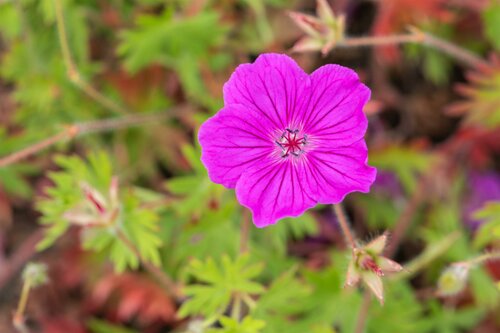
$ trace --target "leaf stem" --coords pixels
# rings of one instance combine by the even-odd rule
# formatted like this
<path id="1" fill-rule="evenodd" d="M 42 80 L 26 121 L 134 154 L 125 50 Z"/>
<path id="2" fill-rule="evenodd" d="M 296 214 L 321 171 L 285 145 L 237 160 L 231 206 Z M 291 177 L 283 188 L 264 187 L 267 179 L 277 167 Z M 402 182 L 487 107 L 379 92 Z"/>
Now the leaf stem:
<path id="1" fill-rule="evenodd" d="M 70 138 L 71 136 L 67 128 L 66 129 L 50 137 L 38 142 L 19 151 L 10 154 L 0 159 L 0 168 L 7 166 L 34 154 L 51 146 L 60 141 Z"/>
<path id="2" fill-rule="evenodd" d="M 335 47 L 351 47 L 374 46 L 391 45 L 396 44 L 415 43 L 431 47 L 454 58 L 462 63 L 471 67 L 484 66 L 489 66 L 488 62 L 470 51 L 450 42 L 423 31 L 415 27 L 410 27 L 410 32 L 406 34 L 399 34 L 384 36 L 362 37 L 351 37 L 337 43 Z"/>
<path id="3" fill-rule="evenodd" d="M 18 331 L 23 333 L 28 332 L 28 330 L 25 324 L 24 318 L 24 314 L 26 309 L 28 299 L 31 288 L 31 279 L 27 277 L 24 281 L 19 302 L 17 308 L 13 317 L 13 325 Z"/>
<path id="4" fill-rule="evenodd" d="M 397 274 L 388 277 L 393 280 L 408 279 L 415 275 L 422 269 L 431 263 L 445 253 L 457 241 L 460 236 L 460 232 L 455 231 L 441 240 L 435 244 L 429 246 L 418 256 L 407 264 L 404 265 L 405 269 Z"/>
<path id="5" fill-rule="evenodd" d="M 176 300 L 180 300 L 183 298 L 177 286 L 173 280 L 162 270 L 156 266 L 152 264 L 144 258 L 136 246 L 126 235 L 121 229 L 117 229 L 117 237 L 134 253 L 141 263 L 143 267 L 159 281 L 164 287 Z"/>
<path id="6" fill-rule="evenodd" d="M 231 311 L 231 315 L 232 319 L 238 322 L 240 321 L 241 317 L 241 312 L 242 300 L 241 296 L 238 292 L 233 294 L 233 303 Z"/>
<path id="7" fill-rule="evenodd" d="M 155 123 L 159 120 L 171 117 L 171 112 L 157 112 L 153 113 L 140 115 L 133 115 L 88 122 L 77 123 L 70 125 L 66 125 L 64 130 L 48 138 L 42 140 L 32 145 L 0 158 L 0 168 L 10 165 L 35 154 L 57 143 L 67 139 L 70 140 L 78 136 L 86 134 L 112 131 L 113 130 L 139 126 L 146 123 Z"/>
<path id="8" fill-rule="evenodd" d="M 353 234 L 350 228 L 349 223 L 342 206 L 340 203 L 333 205 L 334 211 L 337 217 L 340 226 L 344 237 L 347 244 L 351 249 L 352 250 L 356 249 L 357 247 Z"/>
<path id="9" fill-rule="evenodd" d="M 491 260 L 496 260 L 500 259 L 500 251 L 496 251 L 498 252 L 488 252 L 481 255 L 475 258 L 468 260 L 463 263 L 465 263 L 472 266 L 481 264 Z"/>
<path id="10" fill-rule="evenodd" d="M 54 0 L 56 23 L 61 50 L 67 73 L 68 79 L 89 97 L 105 108 L 110 110 L 115 113 L 119 114 L 130 113 L 125 108 L 119 105 L 102 94 L 95 88 L 83 79 L 76 65 L 71 53 L 68 41 L 67 30 L 65 24 L 62 4 L 60 0 Z"/>

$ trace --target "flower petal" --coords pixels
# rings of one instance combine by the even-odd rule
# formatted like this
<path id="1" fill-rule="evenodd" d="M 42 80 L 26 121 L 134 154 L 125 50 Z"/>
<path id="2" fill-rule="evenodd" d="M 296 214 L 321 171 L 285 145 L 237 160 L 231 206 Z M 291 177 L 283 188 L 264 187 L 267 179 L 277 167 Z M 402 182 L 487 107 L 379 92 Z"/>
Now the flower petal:
<path id="1" fill-rule="evenodd" d="M 257 112 L 248 109 L 241 105 L 233 104 L 222 109 L 214 116 L 206 121 L 200 128 L 198 136 L 200 144 L 202 148 L 202 155 L 201 159 L 208 171 L 209 176 L 212 181 L 223 185 L 229 188 L 234 188 L 242 173 L 252 165 L 259 165 L 261 159 L 272 153 L 274 147 L 274 143 L 268 132 L 262 129 L 266 127 L 266 119 Z"/>
<path id="2" fill-rule="evenodd" d="M 381 277 L 372 272 L 364 272 L 362 276 L 362 278 L 365 283 L 377 298 L 382 305 L 384 301 L 383 289 L 383 285 Z"/>
<path id="3" fill-rule="evenodd" d="M 295 217 L 301 215 L 306 209 L 310 208 L 316 204 L 316 200 L 310 196 L 304 187 L 303 181 L 305 172 L 305 165 L 299 161 L 293 163 L 288 160 L 280 160 L 270 157 L 254 167 L 243 173 L 236 185 L 236 195 L 240 203 L 252 210 L 254 224 L 258 227 L 264 227 L 275 223 L 280 219 L 286 217 Z"/>
<path id="4" fill-rule="evenodd" d="M 346 277 L 345 286 L 351 287 L 356 285 L 358 284 L 361 277 L 360 273 L 359 273 L 355 267 L 354 261 L 354 257 L 350 262 L 348 268 Z"/>
<path id="5" fill-rule="evenodd" d="M 298 110 L 304 109 L 302 105 L 307 101 L 306 96 L 310 82 L 309 76 L 302 70 L 292 58 L 281 54 L 264 54 L 259 56 L 253 64 L 245 64 L 238 66 L 229 80 L 224 86 L 224 101 L 226 106 L 235 103 L 242 104 L 246 107 L 260 113 L 263 118 L 274 125 L 273 130 L 283 130 L 293 123 Z"/>
<path id="6" fill-rule="evenodd" d="M 370 89 L 360 82 L 357 74 L 350 69 L 337 65 L 327 65 L 320 68 L 311 74 L 311 95 L 307 110 L 304 109 L 302 120 L 305 132 L 313 136 L 328 142 L 329 146 L 347 145 L 361 139 L 365 134 L 367 127 L 367 121 L 366 116 L 362 111 L 363 107 L 369 99 L 370 95 Z"/>
<path id="7" fill-rule="evenodd" d="M 377 261 L 378 265 L 379 265 L 383 272 L 392 273 L 398 272 L 402 270 L 403 270 L 403 266 L 402 266 L 398 263 L 392 260 L 385 257 L 379 257 Z"/>
<path id="8" fill-rule="evenodd" d="M 307 164 L 308 172 L 305 174 L 307 187 L 313 197 L 317 197 L 319 203 L 327 204 L 340 202 L 349 192 L 358 191 L 367 193 L 376 176 L 376 169 L 366 164 L 367 156 L 367 149 L 364 140 L 360 140 L 350 145 L 328 150 L 315 149 L 307 153 Z"/>
<path id="9" fill-rule="evenodd" d="M 387 233 L 383 233 L 383 234 L 372 240 L 364 246 L 365 250 L 371 251 L 370 252 L 370 253 L 378 255 L 382 253 L 386 245 L 387 241 Z"/>

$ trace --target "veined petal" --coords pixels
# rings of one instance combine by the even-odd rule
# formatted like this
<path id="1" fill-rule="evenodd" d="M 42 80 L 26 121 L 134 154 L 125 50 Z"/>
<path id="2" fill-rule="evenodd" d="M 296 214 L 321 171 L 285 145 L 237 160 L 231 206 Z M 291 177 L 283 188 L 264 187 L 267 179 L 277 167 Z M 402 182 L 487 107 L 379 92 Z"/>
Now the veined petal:
<path id="1" fill-rule="evenodd" d="M 198 136 L 202 149 L 202 155 L 201 159 L 208 171 L 209 176 L 212 181 L 230 188 L 234 188 L 242 173 L 253 165 L 259 165 L 261 160 L 273 152 L 274 143 L 266 124 L 270 126 L 262 115 L 241 105 L 233 104 L 222 109 L 214 116 L 205 122 L 200 128 Z"/>
<path id="2" fill-rule="evenodd" d="M 349 144 L 364 137 L 367 127 L 367 120 L 365 115 L 362 111 L 363 107 L 369 99 L 370 95 L 370 90 L 360 82 L 356 73 L 350 69 L 337 65 L 327 65 L 320 68 L 311 74 L 311 94 L 308 108 L 304 110 L 302 118 L 304 126 L 304 131 L 316 137 L 321 140 L 328 141 L 329 146 L 344 145 Z"/>
<path id="3" fill-rule="evenodd" d="M 243 173 L 236 185 L 236 194 L 239 202 L 243 205 L 247 207 L 252 211 L 254 224 L 258 227 L 264 227 L 275 223 L 280 219 L 286 217 L 295 217 L 300 215 L 307 209 L 312 207 L 317 203 L 315 198 L 311 197 L 303 183 L 305 171 L 305 165 L 300 161 L 293 163 L 288 160 L 279 160 L 272 157 L 263 161 L 259 164 Z"/>
<path id="4" fill-rule="evenodd" d="M 240 104 L 261 114 L 262 118 L 274 125 L 274 130 L 282 130 L 294 122 L 297 111 L 303 109 L 310 82 L 309 76 L 299 67 L 295 61 L 286 55 L 278 54 L 263 54 L 252 64 L 245 64 L 238 66 L 229 80 L 224 86 L 224 97 L 225 105 Z"/>
<path id="5" fill-rule="evenodd" d="M 277 54 L 263 54 L 252 64 L 245 64 L 238 67 L 224 87 L 224 97 L 225 107 L 200 127 L 199 138 L 202 149 L 202 160 L 212 180 L 229 188 L 235 188 L 239 202 L 252 210 L 255 225 L 261 227 L 272 224 L 283 217 L 297 216 L 317 203 L 338 203 L 349 193 L 355 191 L 368 192 L 377 170 L 367 165 L 367 148 L 363 137 L 367 127 L 367 120 L 362 110 L 370 95 L 369 89 L 362 84 L 355 72 L 342 66 L 330 65 L 322 67 L 309 76 L 288 56 Z"/>
<path id="6" fill-rule="evenodd" d="M 376 176 L 376 169 L 366 164 L 367 156 L 367 149 L 364 140 L 360 140 L 348 146 L 335 148 L 330 150 L 326 149 L 315 149 L 307 153 L 307 161 L 308 171 L 306 174 L 306 181 L 310 193 L 318 197 L 318 201 L 325 204 L 338 203 L 349 193 L 356 191 L 367 193 Z"/>

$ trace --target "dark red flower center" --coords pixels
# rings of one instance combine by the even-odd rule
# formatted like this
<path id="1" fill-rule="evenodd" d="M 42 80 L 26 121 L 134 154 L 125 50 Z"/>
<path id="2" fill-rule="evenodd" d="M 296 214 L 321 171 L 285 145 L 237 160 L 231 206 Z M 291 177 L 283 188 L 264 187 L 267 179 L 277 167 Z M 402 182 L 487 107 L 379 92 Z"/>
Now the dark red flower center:
<path id="1" fill-rule="evenodd" d="M 299 135 L 299 130 L 294 128 L 294 130 L 287 128 L 282 134 L 276 141 L 276 143 L 282 150 L 282 157 L 287 157 L 291 155 L 295 156 L 299 156 L 303 152 L 303 148 L 306 144 L 307 139 L 307 135 L 303 134 L 304 135 Z"/>
<path id="2" fill-rule="evenodd" d="M 372 258 L 368 257 L 365 257 L 361 264 L 364 269 L 369 270 L 373 272 L 377 275 L 380 276 L 384 276 L 384 274 L 382 270 Z"/>

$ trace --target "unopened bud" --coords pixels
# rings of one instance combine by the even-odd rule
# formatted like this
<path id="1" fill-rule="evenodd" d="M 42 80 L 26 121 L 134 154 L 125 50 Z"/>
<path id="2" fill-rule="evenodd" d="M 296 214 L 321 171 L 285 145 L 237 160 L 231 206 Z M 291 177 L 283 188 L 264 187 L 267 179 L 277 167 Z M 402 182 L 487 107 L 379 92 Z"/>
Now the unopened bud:
<path id="1" fill-rule="evenodd" d="M 45 264 L 29 262 L 23 270 L 22 277 L 26 284 L 29 280 L 30 287 L 36 287 L 48 283 L 47 267 Z"/>
<path id="2" fill-rule="evenodd" d="M 459 263 L 448 266 L 442 273 L 438 281 L 438 294 L 445 296 L 450 296 L 455 295 L 459 293 L 464 289 L 468 279 L 469 271 L 470 266 L 463 263 Z"/>

